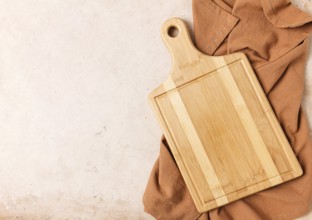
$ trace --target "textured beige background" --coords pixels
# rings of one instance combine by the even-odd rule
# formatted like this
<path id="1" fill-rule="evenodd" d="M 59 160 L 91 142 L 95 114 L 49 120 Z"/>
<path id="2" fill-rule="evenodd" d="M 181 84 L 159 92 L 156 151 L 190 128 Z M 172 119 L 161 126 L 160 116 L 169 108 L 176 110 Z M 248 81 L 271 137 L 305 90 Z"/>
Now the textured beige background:
<path id="1" fill-rule="evenodd" d="M 91 0 L 0 0 L 0 190 L 0 219 L 55 219 L 59 220 L 72 219 L 152 219 L 144 213 L 141 199 L 150 171 L 158 153 L 158 145 L 161 132 L 147 101 L 147 94 L 156 86 L 166 79 L 170 66 L 170 57 L 162 43 L 159 34 L 159 29 L 163 21 L 172 16 L 179 16 L 191 22 L 191 0 L 168 1 L 160 0 L 143 1 L 139 0 Z M 310 55 L 307 76 L 306 108 L 312 120 L 312 55 Z M 296 0 L 297 5 L 312 13 L 312 2 Z"/>

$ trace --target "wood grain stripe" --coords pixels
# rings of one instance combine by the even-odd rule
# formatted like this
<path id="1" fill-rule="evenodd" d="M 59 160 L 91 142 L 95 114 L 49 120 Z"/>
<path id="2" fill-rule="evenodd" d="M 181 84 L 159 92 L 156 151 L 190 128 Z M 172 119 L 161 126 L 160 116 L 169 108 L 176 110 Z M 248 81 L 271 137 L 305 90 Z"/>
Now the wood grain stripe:
<path id="1" fill-rule="evenodd" d="M 184 131 L 191 146 L 197 146 L 192 149 L 197 160 L 200 166 L 203 171 L 206 180 L 210 188 L 216 190 L 211 190 L 216 202 L 220 206 L 226 204 L 229 202 L 223 190 L 219 180 L 211 163 L 206 153 L 202 143 L 199 137 L 185 106 L 181 97 L 178 91 L 172 91 L 168 93 L 168 97 L 172 105 L 177 117 L 179 120 Z M 168 82 L 171 88 L 173 80 L 169 77 Z M 166 82 L 162 85 L 166 88 Z"/>
<path id="2" fill-rule="evenodd" d="M 192 149 L 191 145 L 188 140 L 170 101 L 168 96 L 163 96 L 156 99 L 159 106 L 166 106 L 166 108 L 159 109 L 165 121 L 166 126 L 170 133 L 176 135 L 165 136 L 170 146 L 171 151 L 175 157 L 179 156 L 183 159 L 176 161 L 181 170 L 183 165 L 187 172 L 181 172 L 190 192 L 197 196 L 200 200 L 202 204 L 213 201 L 215 203 L 216 203 L 211 190 L 204 176 L 204 172 L 199 165 Z M 187 155 L 187 158 L 183 157 Z M 176 146 L 180 146 L 179 148 Z"/>
<path id="3" fill-rule="evenodd" d="M 243 98 L 228 66 L 227 66 L 218 70 L 219 75 L 230 97 L 240 119 L 250 140 L 263 168 L 265 171 L 272 185 L 276 185 L 283 182 L 268 150 L 264 142 L 252 116 Z"/>
<path id="4" fill-rule="evenodd" d="M 284 154 L 289 162 L 290 165 L 295 174 L 294 176 L 298 176 L 302 175 L 302 170 L 299 164 L 297 159 L 293 155 L 293 150 L 289 147 L 289 143 L 286 137 L 285 136 L 283 131 L 267 99 L 263 91 L 261 86 L 258 82 L 256 76 L 252 74 L 246 74 L 246 75 L 250 81 L 250 82 L 253 87 L 257 97 L 259 99 L 261 106 L 262 104 L 263 109 L 266 109 L 265 113 L 267 117 L 267 118 L 270 122 L 271 127 L 276 137 L 281 145 L 281 149 L 283 150 Z M 244 67 L 245 71 L 252 71 L 250 64 L 244 61 L 241 61 L 243 67 Z"/>

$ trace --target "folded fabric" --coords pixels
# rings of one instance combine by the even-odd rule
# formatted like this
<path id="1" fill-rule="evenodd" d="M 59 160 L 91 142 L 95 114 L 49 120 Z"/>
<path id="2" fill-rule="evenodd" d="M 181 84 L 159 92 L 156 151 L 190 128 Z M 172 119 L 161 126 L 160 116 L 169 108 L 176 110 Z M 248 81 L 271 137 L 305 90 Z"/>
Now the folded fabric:
<path id="1" fill-rule="evenodd" d="M 145 211 L 158 219 L 177 220 L 209 219 L 214 220 L 289 220 L 301 216 L 310 210 L 312 201 L 312 143 L 306 115 L 301 107 L 301 103 L 304 90 L 304 74 L 308 45 L 308 37 L 312 30 L 312 16 L 299 10 L 286 0 L 193 0 L 193 6 L 195 41 L 197 48 L 208 55 L 223 55 L 238 52 L 243 52 L 247 55 L 283 129 L 304 171 L 304 175 L 299 178 L 253 195 L 206 213 L 198 213 L 164 137 L 161 141 L 159 158 L 154 165 L 143 199 Z"/>

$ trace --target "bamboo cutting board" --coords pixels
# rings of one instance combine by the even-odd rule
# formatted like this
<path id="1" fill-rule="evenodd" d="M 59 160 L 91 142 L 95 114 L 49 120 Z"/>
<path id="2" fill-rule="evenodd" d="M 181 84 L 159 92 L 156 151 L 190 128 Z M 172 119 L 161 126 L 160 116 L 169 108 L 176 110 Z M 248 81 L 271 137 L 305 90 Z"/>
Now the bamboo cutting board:
<path id="1" fill-rule="evenodd" d="M 215 57 L 205 55 L 198 51 L 193 45 L 186 27 L 183 21 L 176 17 L 165 22 L 162 28 L 162 37 L 171 54 L 173 63 L 171 72 L 167 80 L 150 94 L 149 99 L 163 130 L 172 152 L 197 208 L 201 212 L 208 211 L 262 190 L 269 188 L 302 175 L 302 170 L 249 63 L 245 55 L 241 53 Z"/>

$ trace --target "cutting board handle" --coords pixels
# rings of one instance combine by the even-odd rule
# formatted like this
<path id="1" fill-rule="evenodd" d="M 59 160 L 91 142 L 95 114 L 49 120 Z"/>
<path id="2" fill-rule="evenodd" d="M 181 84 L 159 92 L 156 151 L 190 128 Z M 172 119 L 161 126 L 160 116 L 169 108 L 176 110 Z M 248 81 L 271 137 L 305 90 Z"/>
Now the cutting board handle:
<path id="1" fill-rule="evenodd" d="M 173 68 L 171 75 L 175 78 L 178 77 L 180 70 L 188 66 L 195 65 L 203 54 L 197 50 L 192 42 L 188 29 L 185 23 L 181 19 L 177 18 L 171 18 L 164 22 L 161 29 L 161 34 L 162 38 L 168 49 L 171 55 Z"/>

